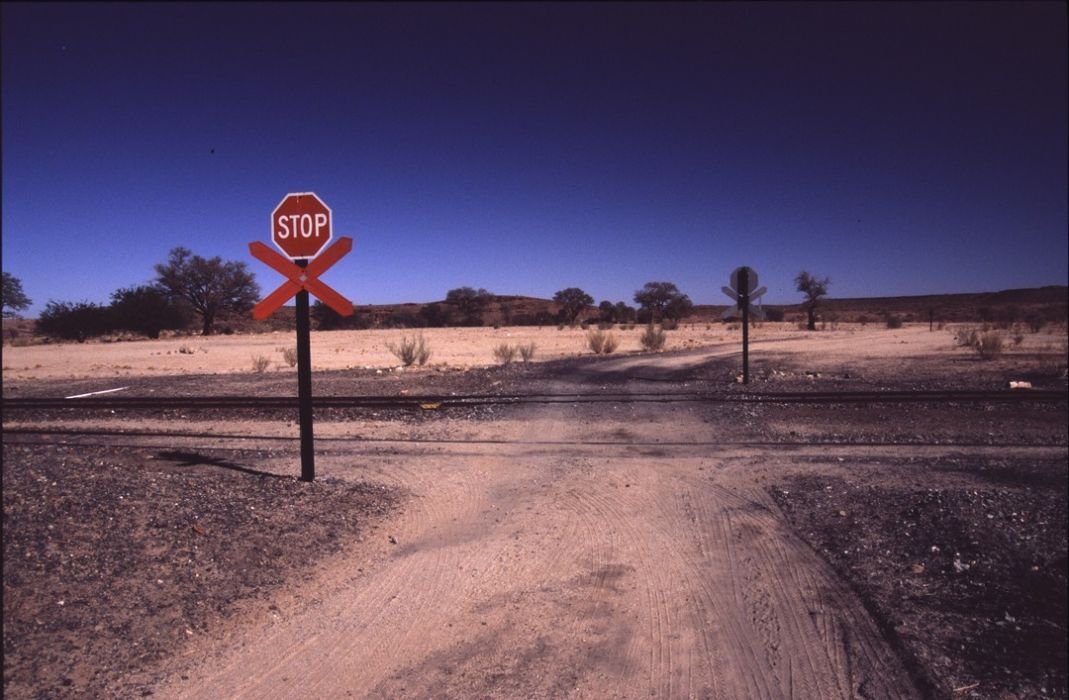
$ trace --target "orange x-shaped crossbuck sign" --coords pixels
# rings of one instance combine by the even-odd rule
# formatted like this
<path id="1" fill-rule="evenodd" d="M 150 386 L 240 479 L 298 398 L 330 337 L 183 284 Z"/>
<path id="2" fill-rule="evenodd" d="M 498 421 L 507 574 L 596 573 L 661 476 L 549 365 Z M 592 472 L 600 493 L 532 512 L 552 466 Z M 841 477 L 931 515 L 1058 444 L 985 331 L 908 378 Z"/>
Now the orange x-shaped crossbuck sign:
<path id="1" fill-rule="evenodd" d="M 286 282 L 258 303 L 252 311 L 253 317 L 258 320 L 265 319 L 287 301 L 303 289 L 309 291 L 342 316 L 353 315 L 353 304 L 317 278 L 352 249 L 352 238 L 342 237 L 302 268 L 260 242 L 249 243 L 249 248 L 252 255 L 288 278 Z"/>

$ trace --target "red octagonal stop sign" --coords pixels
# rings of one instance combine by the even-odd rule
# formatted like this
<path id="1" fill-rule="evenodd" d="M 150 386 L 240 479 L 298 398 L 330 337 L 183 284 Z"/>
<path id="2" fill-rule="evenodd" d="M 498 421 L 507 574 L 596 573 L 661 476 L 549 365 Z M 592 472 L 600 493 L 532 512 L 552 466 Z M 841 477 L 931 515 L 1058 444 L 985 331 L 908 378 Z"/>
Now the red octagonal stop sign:
<path id="1" fill-rule="evenodd" d="M 292 260 L 314 258 L 332 239 L 332 214 L 330 209 L 315 193 L 289 193 L 280 203 L 271 214 L 271 238 L 274 244 Z"/>

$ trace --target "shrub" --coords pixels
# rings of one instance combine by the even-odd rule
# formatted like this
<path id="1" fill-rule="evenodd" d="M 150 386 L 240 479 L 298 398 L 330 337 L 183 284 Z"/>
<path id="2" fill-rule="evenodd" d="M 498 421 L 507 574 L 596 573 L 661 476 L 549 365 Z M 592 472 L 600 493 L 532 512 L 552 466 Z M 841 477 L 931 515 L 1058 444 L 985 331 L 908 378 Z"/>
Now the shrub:
<path id="1" fill-rule="evenodd" d="M 482 313 L 494 299 L 494 295 L 485 289 L 481 288 L 477 290 L 470 287 L 462 287 L 448 291 L 445 299 L 446 303 L 451 305 L 459 311 L 462 317 L 462 324 L 468 326 L 482 326 Z"/>
<path id="2" fill-rule="evenodd" d="M 295 366 L 297 362 L 297 357 L 298 357 L 296 348 L 284 348 L 282 351 L 283 358 L 286 363 L 291 367 Z"/>
<path id="3" fill-rule="evenodd" d="M 662 329 L 658 328 L 651 322 L 640 337 L 640 343 L 645 350 L 650 351 L 655 351 L 660 350 L 664 347 L 666 340 L 666 334 Z"/>
<path id="4" fill-rule="evenodd" d="M 518 351 L 524 364 L 529 363 L 534 357 L 536 346 L 534 342 L 532 342 L 518 346 Z"/>
<path id="5" fill-rule="evenodd" d="M 114 328 L 140 333 L 150 338 L 159 338 L 161 331 L 183 329 L 188 323 L 187 306 L 171 299 L 159 288 L 147 285 L 116 290 L 112 295 L 110 307 L 111 319 Z"/>
<path id="6" fill-rule="evenodd" d="M 515 358 L 517 352 L 517 348 L 506 343 L 502 343 L 492 350 L 494 356 L 502 366 L 507 366 L 511 364 Z"/>
<path id="7" fill-rule="evenodd" d="M 424 305 L 418 313 L 427 326 L 436 327 L 442 327 L 450 325 L 452 321 L 452 314 L 450 308 L 443 304 L 432 303 Z"/>
<path id="8" fill-rule="evenodd" d="M 886 324 L 887 328 L 891 329 L 895 329 L 902 328 L 903 322 L 901 318 L 897 316 L 888 316 L 886 320 Z"/>
<path id="9" fill-rule="evenodd" d="M 955 336 L 957 342 L 959 346 L 968 347 L 974 347 L 978 343 L 979 337 L 975 329 L 962 329 L 957 332 Z"/>
<path id="10" fill-rule="evenodd" d="M 599 330 L 588 333 L 587 340 L 590 347 L 594 354 L 611 354 L 619 345 L 617 338 L 612 334 Z"/>
<path id="11" fill-rule="evenodd" d="M 611 330 L 614 326 L 613 322 L 601 321 L 597 325 L 598 329 L 603 331 L 607 330 Z"/>
<path id="12" fill-rule="evenodd" d="M 602 330 L 589 332 L 587 335 L 587 341 L 590 348 L 594 354 L 601 354 L 606 339 L 606 335 Z"/>
<path id="13" fill-rule="evenodd" d="M 383 326 L 389 328 L 422 328 L 427 326 L 427 319 L 422 315 L 418 313 L 411 313 L 397 312 L 389 315 L 382 323 Z"/>
<path id="14" fill-rule="evenodd" d="M 1012 337 L 1013 343 L 1016 346 L 1020 346 L 1023 341 L 1024 337 L 1022 334 L 1018 333 Z"/>
<path id="15" fill-rule="evenodd" d="M 100 336 L 113 330 L 114 326 L 110 311 L 107 307 L 87 302 L 74 303 L 56 302 L 49 300 L 36 323 L 38 331 L 43 334 L 55 338 L 84 341 L 88 337 Z"/>
<path id="16" fill-rule="evenodd" d="M 313 322 L 313 328 L 317 330 L 361 330 L 370 328 L 372 324 L 370 318 L 367 314 L 355 313 L 345 318 L 321 301 L 316 300 L 310 311 L 311 318 Z"/>
<path id="17" fill-rule="evenodd" d="M 675 330 L 678 328 L 678 320 L 674 318 L 670 318 L 666 317 L 663 321 L 661 325 L 662 330 L 666 331 Z"/>
<path id="18" fill-rule="evenodd" d="M 409 367 L 417 362 L 421 366 L 425 365 L 431 354 L 429 347 L 422 335 L 420 334 L 413 338 L 403 337 L 400 344 L 387 343 L 387 347 L 390 351 L 401 362 L 404 367 Z"/>
<path id="19" fill-rule="evenodd" d="M 995 359 L 1001 355 L 1003 347 L 1003 340 L 1001 334 L 992 331 L 984 333 L 980 336 L 975 347 L 982 360 L 990 360 Z"/>
<path id="20" fill-rule="evenodd" d="M 257 373 L 262 373 L 266 371 L 270 365 L 270 359 L 266 356 L 262 355 L 252 356 L 252 370 Z"/>

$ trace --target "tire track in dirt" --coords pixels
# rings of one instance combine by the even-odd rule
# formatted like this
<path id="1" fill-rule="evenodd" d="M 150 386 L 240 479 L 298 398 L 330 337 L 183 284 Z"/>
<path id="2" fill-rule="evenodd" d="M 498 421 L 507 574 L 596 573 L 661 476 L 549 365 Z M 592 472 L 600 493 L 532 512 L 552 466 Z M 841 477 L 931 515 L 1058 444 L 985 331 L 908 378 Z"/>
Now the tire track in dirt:
<path id="1" fill-rule="evenodd" d="M 551 450 L 518 445 L 477 452 L 460 445 L 422 449 L 418 458 L 395 451 L 327 451 L 319 461 L 323 475 L 381 480 L 404 487 L 413 495 L 402 514 L 355 549 L 316 585 L 319 602 L 265 629 L 249 630 L 240 649 L 219 650 L 218 657 L 158 690 L 162 697 L 286 698 L 291 697 L 711 697 L 910 697 L 916 694 L 856 600 L 839 586 L 816 555 L 789 536 L 771 501 L 743 478 L 737 465 L 678 449 L 664 450 L 648 445 L 608 450 L 565 445 Z M 528 420 L 510 423 L 510 437 L 567 442 L 590 429 L 584 406 L 532 406 Z M 667 441 L 710 429 L 684 411 L 657 422 Z M 477 435 L 500 435 L 502 425 L 474 424 Z"/>
<path id="2" fill-rule="evenodd" d="M 481 604 L 498 594 L 487 583 L 501 583 L 502 569 L 511 568 L 511 576 L 520 581 L 538 580 L 537 570 L 548 564 L 551 572 L 562 558 L 572 560 L 579 555 L 559 545 L 587 541 L 594 531 L 589 521 L 584 524 L 570 520 L 538 531 L 538 548 L 510 546 L 499 525 L 505 514 L 517 506 L 515 490 L 502 483 L 517 476 L 514 464 L 509 470 L 475 459 L 473 469 L 456 469 L 453 462 L 429 466 L 433 458 L 422 461 L 418 468 L 402 468 L 389 458 L 367 471 L 404 486 L 418 495 L 393 530 L 398 544 L 393 552 L 382 552 L 370 577 L 341 586 L 344 601 L 334 597 L 300 619 L 300 628 L 316 628 L 317 635 L 289 628 L 256 645 L 267 647 L 267 653 L 237 655 L 238 660 L 207 672 L 190 690 L 174 689 L 177 696 L 287 697 L 298 687 L 301 693 L 327 697 L 342 687 L 356 694 L 406 694 L 404 686 L 390 685 L 391 673 L 422 656 L 433 655 L 458 637 L 470 634 Z M 538 506 L 552 512 L 552 502 Z M 457 628 L 459 635 L 442 631 Z"/>
<path id="3" fill-rule="evenodd" d="M 757 489 L 733 490 L 715 482 L 711 485 L 731 505 L 727 511 L 733 515 L 733 548 L 742 544 L 741 532 L 754 533 L 754 539 L 746 543 L 755 554 L 754 562 L 763 569 L 771 593 L 778 603 L 776 609 L 789 611 L 781 631 L 792 638 L 792 647 L 807 650 L 820 649 L 822 657 L 807 653 L 805 663 L 811 673 L 828 664 L 842 671 L 836 681 L 839 695 L 846 696 L 904 697 L 898 688 L 910 686 L 902 666 L 884 643 L 877 627 L 862 610 L 851 592 L 839 583 L 833 572 L 788 530 L 773 502 L 763 491 Z M 791 664 L 788 688 L 802 691 L 802 696 L 826 696 L 827 689 L 811 686 L 804 668 Z M 815 644 L 812 636 L 815 632 L 818 638 Z"/>

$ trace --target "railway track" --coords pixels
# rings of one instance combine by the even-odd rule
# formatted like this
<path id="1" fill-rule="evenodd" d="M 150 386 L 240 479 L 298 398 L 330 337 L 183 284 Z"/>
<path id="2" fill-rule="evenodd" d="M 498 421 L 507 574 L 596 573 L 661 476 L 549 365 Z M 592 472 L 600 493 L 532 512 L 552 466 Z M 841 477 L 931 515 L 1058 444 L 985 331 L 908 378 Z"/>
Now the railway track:
<path id="1" fill-rule="evenodd" d="M 1015 402 L 1069 403 L 1069 392 L 1058 390 L 943 390 L 887 391 L 738 392 L 642 392 L 589 394 L 569 393 L 544 394 L 376 396 L 315 396 L 312 404 L 316 409 L 346 408 L 411 409 L 415 410 L 492 405 L 608 403 L 787 403 L 810 404 L 861 403 L 963 403 Z M 217 396 L 167 397 L 108 397 L 77 398 L 4 398 L 0 404 L 3 412 L 54 410 L 73 411 L 115 410 L 222 409 L 242 410 L 297 409 L 298 397 Z"/>

